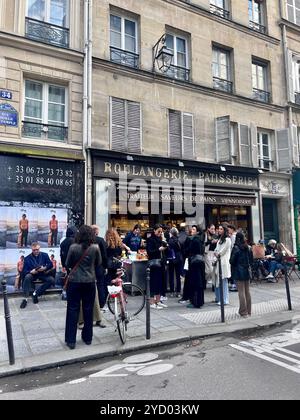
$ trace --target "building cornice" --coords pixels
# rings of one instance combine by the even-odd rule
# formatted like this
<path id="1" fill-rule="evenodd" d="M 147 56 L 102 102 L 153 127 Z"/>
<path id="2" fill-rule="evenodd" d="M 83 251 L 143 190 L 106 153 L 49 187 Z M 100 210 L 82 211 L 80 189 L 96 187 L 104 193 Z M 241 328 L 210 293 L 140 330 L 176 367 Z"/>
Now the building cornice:
<path id="1" fill-rule="evenodd" d="M 297 25 L 290 21 L 283 18 L 279 21 L 279 25 L 280 27 L 285 26 L 295 33 L 299 36 L 300 34 L 300 26 Z"/>
<path id="2" fill-rule="evenodd" d="M 181 81 L 176 79 L 172 79 L 164 75 L 149 71 L 124 66 L 111 62 L 111 61 L 93 57 L 93 68 L 100 68 L 109 72 L 119 73 L 121 76 L 132 78 L 151 83 L 157 83 L 174 88 L 183 89 L 223 100 L 232 101 L 249 106 L 254 106 L 258 108 L 275 112 L 284 112 L 287 107 L 278 105 L 265 103 L 250 98 L 235 94 L 231 94 L 216 90 L 210 87 L 197 84 L 190 82 Z"/>
<path id="3" fill-rule="evenodd" d="M 208 10 L 201 6 L 196 4 L 189 0 L 161 0 L 164 2 L 184 9 L 198 14 L 211 20 L 217 21 L 224 25 L 240 31 L 254 37 L 271 43 L 275 45 L 280 45 L 281 41 L 280 39 L 271 36 L 254 30 L 247 26 L 235 21 L 222 18 L 212 13 Z"/>
<path id="4" fill-rule="evenodd" d="M 11 47 L 29 51 L 37 54 L 41 54 L 61 59 L 66 60 L 72 61 L 78 63 L 82 63 L 84 57 L 84 53 L 76 50 L 68 49 L 64 48 L 60 48 L 43 43 L 29 40 L 30 39 L 13 34 L 7 33 L 0 30 L 0 44 L 3 46 Z"/>
<path id="5" fill-rule="evenodd" d="M 12 143 L 7 142 L 3 143 L 0 142 L 0 153 L 3 153 L 27 155 L 38 157 L 61 159 L 80 160 L 84 160 L 82 148 L 75 149 L 71 150 L 69 145 L 65 146 L 69 148 L 64 148 L 42 147 L 38 145 L 23 145 Z"/>

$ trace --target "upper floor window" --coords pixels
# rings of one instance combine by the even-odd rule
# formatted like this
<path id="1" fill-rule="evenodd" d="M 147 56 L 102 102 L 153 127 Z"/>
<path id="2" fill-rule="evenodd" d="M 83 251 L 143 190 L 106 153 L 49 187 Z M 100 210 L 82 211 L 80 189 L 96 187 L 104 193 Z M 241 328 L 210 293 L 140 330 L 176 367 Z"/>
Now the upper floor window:
<path id="1" fill-rule="evenodd" d="M 268 87 L 268 77 L 267 79 L 268 71 L 268 65 L 265 63 L 258 62 L 253 60 L 252 65 L 252 78 L 253 94 L 253 98 L 260 101 L 265 102 L 270 102 L 270 93 Z"/>
<path id="2" fill-rule="evenodd" d="M 288 20 L 298 25 L 300 25 L 300 1 L 298 0 L 287 0 L 287 12 Z"/>
<path id="3" fill-rule="evenodd" d="M 28 0 L 27 14 L 26 19 L 26 27 L 25 31 L 28 38 L 62 47 L 68 47 L 69 43 L 69 0 Z"/>
<path id="4" fill-rule="evenodd" d="M 259 132 L 257 133 L 258 155 L 258 162 L 259 168 L 263 169 L 270 170 L 272 169 L 272 165 L 271 152 L 270 135 L 267 133 L 263 132 Z"/>
<path id="5" fill-rule="evenodd" d="M 111 61 L 117 62 L 117 63 L 137 68 L 139 64 L 138 45 L 138 38 L 137 36 L 138 26 L 136 21 L 125 17 L 114 14 L 110 14 L 110 53 Z"/>
<path id="6" fill-rule="evenodd" d="M 255 30 L 264 33 L 266 32 L 265 20 L 264 1 L 262 0 L 248 0 L 249 22 L 250 27 Z"/>
<path id="7" fill-rule="evenodd" d="M 46 139 L 61 141 L 66 141 L 68 136 L 67 119 L 67 90 L 65 87 L 29 80 L 25 80 L 25 97 L 24 118 L 22 132 L 23 137 Z"/>
<path id="8" fill-rule="evenodd" d="M 232 93 L 231 69 L 230 60 L 230 51 L 215 47 L 213 49 L 213 84 L 215 89 L 221 90 Z"/>
<path id="9" fill-rule="evenodd" d="M 228 4 L 228 0 L 210 0 L 210 12 L 214 14 L 224 18 L 229 19 L 230 15 Z"/>
<path id="10" fill-rule="evenodd" d="M 194 159 L 194 119 L 192 114 L 187 113 L 183 113 L 179 111 L 169 110 L 169 156 L 173 158 Z"/>
<path id="11" fill-rule="evenodd" d="M 189 81 L 190 73 L 188 62 L 188 45 L 187 40 L 183 37 L 168 33 L 166 35 L 166 44 L 167 48 L 173 52 L 173 57 L 171 66 L 169 70 L 165 74 L 171 77 L 187 81 Z"/>

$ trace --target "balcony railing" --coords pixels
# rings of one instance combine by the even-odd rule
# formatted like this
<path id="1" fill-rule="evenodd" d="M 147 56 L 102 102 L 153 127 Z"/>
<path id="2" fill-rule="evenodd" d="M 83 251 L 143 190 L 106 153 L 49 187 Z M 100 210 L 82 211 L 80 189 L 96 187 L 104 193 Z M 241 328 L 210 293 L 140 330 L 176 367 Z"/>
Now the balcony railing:
<path id="1" fill-rule="evenodd" d="M 68 138 L 68 128 L 63 126 L 49 125 L 47 124 L 37 123 L 29 121 L 22 121 L 22 136 L 28 138 L 37 138 L 47 140 L 66 141 Z"/>
<path id="2" fill-rule="evenodd" d="M 185 81 L 190 81 L 190 70 L 187 68 L 179 66 L 171 65 L 169 70 L 166 72 L 164 74 L 169 77 L 175 79 L 177 79 Z"/>
<path id="3" fill-rule="evenodd" d="M 271 98 L 270 92 L 269 92 L 262 90 L 254 88 L 253 89 L 253 99 L 263 102 L 268 103 L 270 102 L 270 98 Z"/>
<path id="4" fill-rule="evenodd" d="M 230 19 L 230 12 L 228 10 L 218 7 L 214 5 L 210 5 L 210 11 L 211 13 L 221 17 L 225 19 Z"/>
<path id="5" fill-rule="evenodd" d="M 136 68 L 140 67 L 139 66 L 139 55 L 125 50 L 119 49 L 115 47 L 110 47 L 110 60 L 113 62 L 131 67 Z"/>
<path id="6" fill-rule="evenodd" d="M 259 168 L 264 170 L 271 171 L 272 171 L 274 163 L 274 161 L 267 158 L 260 158 L 259 156 Z"/>
<path id="7" fill-rule="evenodd" d="M 69 29 L 30 18 L 26 17 L 25 33 L 27 38 L 37 41 L 42 42 L 56 46 L 65 48 L 69 48 Z"/>
<path id="8" fill-rule="evenodd" d="M 300 105 L 300 92 L 295 92 L 295 103 L 298 105 Z"/>
<path id="9" fill-rule="evenodd" d="M 223 91 L 230 93 L 232 93 L 233 89 L 233 84 L 231 81 L 215 77 L 213 77 L 213 83 L 214 89 L 215 89 Z"/>
<path id="10" fill-rule="evenodd" d="M 266 28 L 265 26 L 253 21 L 249 21 L 249 27 L 254 30 L 261 33 L 266 34 Z"/>

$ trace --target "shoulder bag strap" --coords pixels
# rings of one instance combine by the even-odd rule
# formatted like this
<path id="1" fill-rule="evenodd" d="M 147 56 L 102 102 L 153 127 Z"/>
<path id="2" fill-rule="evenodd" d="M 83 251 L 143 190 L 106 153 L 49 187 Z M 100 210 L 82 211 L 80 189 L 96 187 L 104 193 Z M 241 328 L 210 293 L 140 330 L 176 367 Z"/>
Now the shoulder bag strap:
<path id="1" fill-rule="evenodd" d="M 67 278 L 64 286 L 64 290 L 66 290 L 67 286 L 68 285 L 70 276 L 76 271 L 80 264 L 87 255 L 90 248 L 89 246 L 82 255 L 78 261 L 67 276 Z"/>

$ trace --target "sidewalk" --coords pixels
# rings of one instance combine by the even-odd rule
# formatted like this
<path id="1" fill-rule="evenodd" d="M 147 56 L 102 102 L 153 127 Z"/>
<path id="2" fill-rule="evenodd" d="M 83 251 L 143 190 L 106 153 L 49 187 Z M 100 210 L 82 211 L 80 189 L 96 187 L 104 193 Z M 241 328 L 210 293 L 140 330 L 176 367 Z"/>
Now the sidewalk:
<path id="1" fill-rule="evenodd" d="M 252 285 L 251 290 L 253 309 L 253 314 L 252 318 L 242 319 L 237 315 L 238 307 L 238 293 L 230 293 L 230 305 L 225 307 L 226 324 L 221 324 L 221 318 L 220 307 L 210 302 L 214 299 L 214 295 L 209 288 L 205 295 L 206 305 L 200 309 L 189 309 L 178 303 L 178 299 L 168 298 L 168 308 L 159 311 L 151 309 L 151 340 L 146 340 L 145 315 L 145 310 L 134 320 L 129 323 L 127 343 L 123 346 L 113 324 L 113 316 L 109 313 L 104 314 L 107 328 L 94 327 L 94 336 L 92 346 L 87 346 L 81 341 L 80 336 L 81 331 L 78 332 L 76 349 L 71 351 L 64 345 L 64 334 L 66 307 L 66 302 L 60 300 L 60 295 L 47 295 L 41 298 L 39 304 L 35 306 L 31 300 L 25 310 L 19 308 L 22 297 L 13 297 L 9 299 L 12 322 L 16 363 L 10 367 L 9 362 L 4 315 L 3 299 L 0 300 L 0 377 L 50 367 L 128 352 L 146 349 L 160 345 L 166 345 L 218 334 L 230 333 L 244 330 L 251 331 L 268 326 L 289 322 L 294 318 L 300 316 L 300 280 L 290 281 L 293 311 L 288 311 L 285 287 L 283 280 L 276 284 L 261 283 Z"/>

